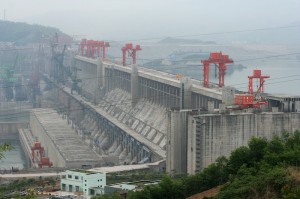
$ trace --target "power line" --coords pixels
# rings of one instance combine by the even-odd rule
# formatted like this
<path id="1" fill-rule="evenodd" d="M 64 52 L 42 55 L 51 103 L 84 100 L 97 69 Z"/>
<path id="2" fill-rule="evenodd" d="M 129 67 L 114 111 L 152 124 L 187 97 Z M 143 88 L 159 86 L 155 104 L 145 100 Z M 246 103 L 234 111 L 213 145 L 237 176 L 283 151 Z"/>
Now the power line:
<path id="1" fill-rule="evenodd" d="M 27 48 L 16 48 L 4 49 L 0 49 L 0 51 L 17 51 L 30 50 L 35 49 L 36 48 L 29 47 Z"/>
<path id="2" fill-rule="evenodd" d="M 282 29 L 295 28 L 299 28 L 300 26 L 300 25 L 295 25 L 291 26 L 287 26 L 269 27 L 264 28 L 248 29 L 243 30 L 227 31 L 220 32 L 202 33 L 190 35 L 178 35 L 170 36 L 168 37 L 183 38 L 190 37 L 207 36 L 214 35 L 231 34 L 236 33 L 253 32 L 260 31 L 275 30 Z M 110 40 L 110 42 L 118 42 L 135 41 L 141 41 L 156 40 L 166 38 L 169 36 L 165 36 L 163 37 L 153 37 L 137 39 L 125 40 Z"/>
<path id="3" fill-rule="evenodd" d="M 268 82 L 271 81 L 279 79 L 283 79 L 291 77 L 300 76 L 300 75 L 291 75 L 289 76 L 285 76 L 274 78 L 268 79 Z M 228 85 L 228 86 L 232 86 L 241 85 L 248 84 L 248 82 L 244 83 L 240 83 Z"/>
<path id="4" fill-rule="evenodd" d="M 299 55 L 300 53 L 300 52 L 295 52 L 293 53 L 283 54 L 268 56 L 255 58 L 251 58 L 242 60 L 238 60 L 234 62 L 240 62 L 249 61 L 256 60 L 265 59 L 274 58 L 286 56 L 295 55 Z"/>
<path id="5" fill-rule="evenodd" d="M 270 85 L 280 83 L 284 83 L 293 81 L 297 81 L 300 80 L 300 78 L 296 79 L 292 79 L 290 80 L 280 81 L 276 82 L 264 83 L 264 85 Z M 237 87 L 240 88 L 248 88 L 245 86 L 241 87 Z"/>

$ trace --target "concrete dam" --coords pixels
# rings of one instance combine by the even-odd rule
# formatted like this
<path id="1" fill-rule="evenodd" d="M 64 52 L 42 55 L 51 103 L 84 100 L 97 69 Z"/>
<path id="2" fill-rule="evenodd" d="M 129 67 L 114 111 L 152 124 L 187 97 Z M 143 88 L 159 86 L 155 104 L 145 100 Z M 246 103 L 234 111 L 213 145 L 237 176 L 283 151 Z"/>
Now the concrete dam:
<path id="1" fill-rule="evenodd" d="M 235 91 L 231 88 L 225 87 L 221 88 L 212 84 L 207 88 L 202 86 L 203 82 L 186 77 L 179 78 L 175 75 L 140 67 L 136 65 L 124 66 L 100 59 L 94 59 L 76 55 L 65 61 L 65 65 L 76 68 L 79 81 L 77 90 L 73 90 L 70 78 L 63 86 L 46 71 L 42 78 L 52 88 L 42 95 L 41 107 L 54 108 L 45 111 L 45 116 L 36 114 L 40 109 L 31 111 L 36 119 L 30 120 L 30 131 L 40 134 L 40 140 L 54 166 L 63 167 L 81 168 L 108 165 L 139 164 L 166 160 L 165 168 L 168 172 L 193 173 L 202 169 L 221 155 L 229 155 L 232 150 L 247 143 L 251 136 L 265 136 L 270 139 L 273 135 L 280 135 L 284 130 L 293 131 L 299 129 L 299 112 L 288 113 L 284 107 L 286 100 L 277 100 L 273 98 L 272 107 L 265 107 L 266 113 L 247 113 L 243 110 L 237 113 L 225 113 L 224 107 L 231 103 Z M 37 130 L 34 126 L 47 118 L 47 112 L 56 112 L 54 117 L 55 123 L 64 123 L 68 131 L 78 142 L 66 142 L 64 148 L 56 146 L 57 141 L 49 135 L 58 133 L 55 129 L 44 126 Z M 68 149 L 77 151 L 75 146 L 88 146 L 86 156 L 93 154 L 95 162 L 86 162 L 84 155 L 77 165 L 67 164 L 67 156 L 61 155 L 60 159 L 55 158 L 51 151 L 57 151 L 62 154 Z M 289 103 L 293 104 L 294 110 L 300 110 L 299 106 L 300 98 L 290 97 Z M 48 140 L 52 140 L 51 146 L 47 146 Z M 59 139 L 68 139 L 68 135 Z M 276 123 L 275 127 L 271 124 Z"/>

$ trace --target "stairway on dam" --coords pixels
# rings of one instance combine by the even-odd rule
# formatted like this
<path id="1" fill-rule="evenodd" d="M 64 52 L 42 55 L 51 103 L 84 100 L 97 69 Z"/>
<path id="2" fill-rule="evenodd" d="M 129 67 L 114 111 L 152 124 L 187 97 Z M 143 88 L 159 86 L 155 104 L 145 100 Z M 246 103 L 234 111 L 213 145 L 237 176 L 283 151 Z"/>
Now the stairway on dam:
<path id="1" fill-rule="evenodd" d="M 127 126 L 131 129 L 163 150 L 165 150 L 166 140 L 166 108 L 155 104 L 144 99 L 140 99 L 136 105 L 132 109 L 130 94 L 120 89 L 114 89 L 105 95 L 96 107 L 97 107 Z M 115 165 L 118 164 L 130 164 L 144 161 L 132 154 L 132 149 L 130 149 L 122 144 L 122 139 L 115 138 L 111 139 L 111 134 L 104 129 L 101 130 L 100 126 L 101 126 L 93 116 L 85 113 L 79 122 L 73 121 L 67 117 L 63 117 L 63 119 L 71 120 L 68 122 L 77 133 L 85 142 L 88 145 L 96 152 L 103 157 L 104 160 L 109 164 L 111 163 Z"/>
<path id="2" fill-rule="evenodd" d="M 138 103 L 132 108 L 131 105 L 131 97 L 129 93 L 120 89 L 115 89 L 110 92 L 106 94 L 99 104 L 98 106 L 100 107 L 108 113 L 116 118 L 121 122 L 125 124 L 130 127 L 150 141 L 164 149 L 166 144 L 166 124 L 167 120 L 166 113 L 166 108 L 144 99 L 139 99 Z"/>

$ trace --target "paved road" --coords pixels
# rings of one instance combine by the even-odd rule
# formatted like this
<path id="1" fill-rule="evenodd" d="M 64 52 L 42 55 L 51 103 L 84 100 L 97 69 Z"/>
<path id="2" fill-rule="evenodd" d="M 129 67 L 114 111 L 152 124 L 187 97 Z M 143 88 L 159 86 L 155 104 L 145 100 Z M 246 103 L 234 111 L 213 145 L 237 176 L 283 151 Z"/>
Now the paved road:
<path id="1" fill-rule="evenodd" d="M 2 174 L 1 173 L 0 178 L 8 178 L 6 179 L 13 178 L 34 178 L 42 176 L 43 177 L 56 177 L 54 176 L 60 177 L 60 176 L 65 174 L 64 172 L 61 172 L 57 173 L 33 173 L 23 174 L 19 173 L 9 174 Z"/>

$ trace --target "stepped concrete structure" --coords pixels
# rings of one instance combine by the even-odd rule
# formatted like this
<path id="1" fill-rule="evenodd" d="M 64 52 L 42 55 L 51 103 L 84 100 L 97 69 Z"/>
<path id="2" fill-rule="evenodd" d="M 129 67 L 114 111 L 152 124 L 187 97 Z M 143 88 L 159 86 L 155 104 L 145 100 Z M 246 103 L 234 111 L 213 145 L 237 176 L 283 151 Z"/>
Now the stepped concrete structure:
<path id="1" fill-rule="evenodd" d="M 230 112 L 225 110 L 226 106 L 231 105 L 234 101 L 235 88 L 226 87 L 221 88 L 211 83 L 207 89 L 202 86 L 203 82 L 186 77 L 179 78 L 175 75 L 145 68 L 134 65 L 124 66 L 104 60 L 88 58 L 76 55 L 72 61 L 72 65 L 77 71 L 77 77 L 80 81 L 78 85 L 79 89 L 71 93 L 71 80 L 65 85 L 61 85 L 48 74 L 44 75 L 45 81 L 53 86 L 50 94 L 59 114 L 63 115 L 69 126 L 73 129 L 83 142 L 87 146 L 103 159 L 106 165 L 133 164 L 139 164 L 166 160 L 166 168 L 167 172 L 184 173 L 192 173 L 202 169 L 220 155 L 227 155 L 236 147 L 246 144 L 252 135 L 250 131 L 255 135 L 264 136 L 266 131 L 272 135 L 276 133 L 266 127 L 259 129 L 257 123 L 264 113 L 249 113 L 249 119 L 245 119 L 244 113 L 237 114 L 235 120 L 231 119 Z M 280 117 L 275 102 L 265 109 L 273 112 L 268 113 L 276 120 L 264 120 L 270 126 L 271 122 L 283 120 L 282 124 L 277 123 L 279 131 L 285 129 L 284 123 L 292 121 L 290 130 L 294 130 L 299 128 L 295 122 L 298 116 L 286 115 Z M 202 124 L 199 118 L 207 118 L 212 117 L 214 122 Z M 222 144 L 219 149 L 208 150 L 217 143 Z M 238 133 L 234 126 L 244 125 Z M 221 121 L 226 121 L 226 129 L 223 122 L 219 122 L 218 114 L 221 114 Z M 228 143 L 227 139 L 236 140 L 236 144 Z M 296 115 L 299 108 L 292 108 Z M 295 98 L 295 107 L 300 99 Z M 205 128 L 205 138 L 201 137 Z M 213 145 L 206 145 L 209 141 Z"/>
<path id="2" fill-rule="evenodd" d="M 68 124 L 66 120 L 63 120 L 61 116 L 52 109 L 32 109 L 30 117 L 30 124 L 29 129 L 20 129 L 19 132 L 21 140 L 22 145 L 25 152 L 31 154 L 31 148 L 35 140 L 38 140 L 44 148 L 45 154 L 50 160 L 53 164 L 53 167 L 72 168 L 89 168 L 104 165 L 104 160 L 87 145 L 84 142 Z M 31 155 L 26 157 L 32 159 Z M 35 164 L 32 162 L 33 166 Z"/>

